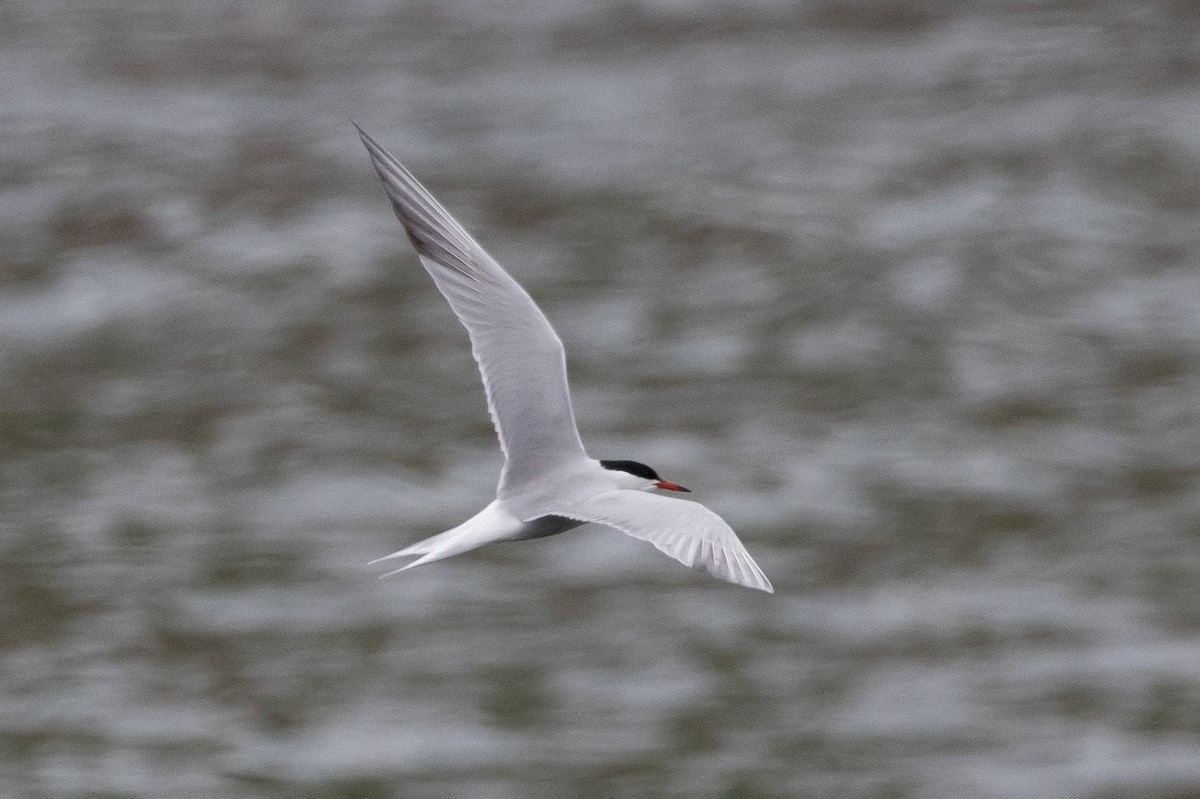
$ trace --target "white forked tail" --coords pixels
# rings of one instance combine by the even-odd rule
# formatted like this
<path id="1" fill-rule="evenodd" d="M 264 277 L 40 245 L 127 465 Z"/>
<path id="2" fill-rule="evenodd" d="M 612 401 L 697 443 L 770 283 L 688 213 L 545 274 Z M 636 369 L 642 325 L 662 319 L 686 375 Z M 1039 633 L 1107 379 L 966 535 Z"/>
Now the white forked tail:
<path id="1" fill-rule="evenodd" d="M 494 542 L 513 539 L 525 526 L 518 520 L 499 510 L 497 502 L 493 502 L 471 518 L 454 528 L 427 538 L 398 551 L 372 561 L 368 565 L 374 564 L 393 559 L 411 556 L 420 556 L 415 560 L 398 569 L 382 574 L 381 578 L 393 575 L 413 567 L 447 558 Z"/>

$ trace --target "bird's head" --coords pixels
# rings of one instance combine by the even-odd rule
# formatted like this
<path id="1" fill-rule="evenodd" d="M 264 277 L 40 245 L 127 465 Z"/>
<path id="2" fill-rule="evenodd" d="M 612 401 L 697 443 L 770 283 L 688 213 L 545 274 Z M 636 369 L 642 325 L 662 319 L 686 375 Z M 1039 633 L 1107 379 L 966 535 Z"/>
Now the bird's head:
<path id="1" fill-rule="evenodd" d="M 639 462 L 628 460 L 601 460 L 600 465 L 605 469 L 613 472 L 621 486 L 628 489 L 648 491 L 657 489 L 684 492 L 689 492 L 690 490 L 678 484 L 661 479 L 654 469 Z"/>

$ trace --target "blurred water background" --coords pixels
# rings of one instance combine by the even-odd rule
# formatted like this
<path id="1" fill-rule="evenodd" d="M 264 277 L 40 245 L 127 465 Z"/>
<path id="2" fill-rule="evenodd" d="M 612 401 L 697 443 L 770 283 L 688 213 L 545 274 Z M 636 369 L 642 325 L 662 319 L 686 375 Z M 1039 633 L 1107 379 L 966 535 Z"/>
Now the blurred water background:
<path id="1" fill-rule="evenodd" d="M 1050 797 L 1176 799 L 1200 796 L 1200 19 L 1189 2 L 946 2 L 863 0 L 704 2 L 94 2 L 11 0 L 0 13 L 0 618 L 0 795 L 18 797 Z M 778 588 L 775 597 L 724 585 L 602 527 L 473 553 L 382 582 L 365 561 L 458 523 L 491 499 L 500 460 L 465 335 L 417 263 L 348 120 L 352 116 L 407 162 L 537 298 L 566 341 L 580 426 L 593 456 L 644 459 L 730 520 Z"/>

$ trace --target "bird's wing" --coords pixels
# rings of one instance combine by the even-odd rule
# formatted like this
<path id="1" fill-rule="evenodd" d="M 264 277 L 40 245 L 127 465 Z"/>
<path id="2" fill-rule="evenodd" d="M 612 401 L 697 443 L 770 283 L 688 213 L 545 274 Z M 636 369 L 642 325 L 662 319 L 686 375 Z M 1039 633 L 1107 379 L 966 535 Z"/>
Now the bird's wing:
<path id="1" fill-rule="evenodd" d="M 687 565 L 733 583 L 773 593 L 773 587 L 731 528 L 716 514 L 699 503 L 631 490 L 618 489 L 601 493 L 587 499 L 566 501 L 563 507 L 555 507 L 549 514 L 613 527 L 633 537 L 647 541 L 671 557 Z"/>
<path id="2" fill-rule="evenodd" d="M 577 430 L 570 400 L 563 345 L 551 325 L 529 295 L 467 232 L 410 172 L 355 123 L 393 206 L 423 264 L 469 334 L 487 396 L 489 411 L 506 458 L 498 491 L 501 498 L 541 474 L 586 455 Z"/>

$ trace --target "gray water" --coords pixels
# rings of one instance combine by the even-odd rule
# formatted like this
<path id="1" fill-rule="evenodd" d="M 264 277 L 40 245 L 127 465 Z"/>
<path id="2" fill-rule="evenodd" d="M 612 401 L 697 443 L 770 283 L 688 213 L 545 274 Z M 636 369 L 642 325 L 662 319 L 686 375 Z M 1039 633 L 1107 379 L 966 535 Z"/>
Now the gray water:
<path id="1" fill-rule="evenodd" d="M 389 3 L 85 3 L 24 0 L 0 10 L 0 623 L 0 795 L 28 797 L 1058 797 L 1200 797 L 1200 19 L 1185 2 L 657 2 Z M 491 498 L 500 460 L 465 335 L 415 260 L 347 119 L 355 118 L 409 164 L 539 301 L 567 344 L 577 413 L 591 454 L 645 460 L 728 519 L 778 588 L 774 597 L 717 582 L 607 528 L 482 550 L 380 582 L 366 561 L 463 521 Z"/>

